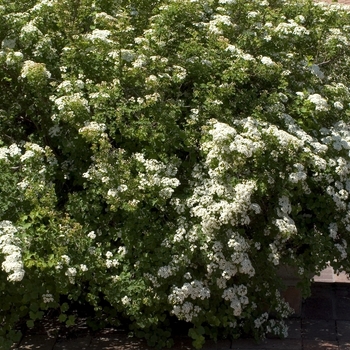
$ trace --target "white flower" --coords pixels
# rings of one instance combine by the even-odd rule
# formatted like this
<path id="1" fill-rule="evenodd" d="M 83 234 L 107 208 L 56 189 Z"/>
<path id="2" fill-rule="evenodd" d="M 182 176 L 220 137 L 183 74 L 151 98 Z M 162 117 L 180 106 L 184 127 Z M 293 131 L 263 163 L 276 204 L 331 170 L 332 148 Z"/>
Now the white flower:
<path id="1" fill-rule="evenodd" d="M 111 35 L 111 32 L 108 30 L 106 30 L 94 29 L 91 34 L 87 34 L 86 37 L 88 39 L 93 41 L 98 40 L 108 43 L 110 43 L 113 41 L 107 38 Z"/>
<path id="2" fill-rule="evenodd" d="M 264 65 L 271 66 L 275 65 L 275 63 L 270 57 L 264 56 L 261 59 L 261 61 Z"/>
<path id="3" fill-rule="evenodd" d="M 219 0 L 219 4 L 232 4 L 236 3 L 237 0 Z"/>
<path id="4" fill-rule="evenodd" d="M 67 269 L 66 274 L 68 276 L 76 276 L 77 272 L 76 268 L 72 267 L 71 267 Z"/>
<path id="5" fill-rule="evenodd" d="M 339 110 L 342 110 L 344 108 L 342 103 L 338 101 L 334 102 L 334 107 Z"/>
<path id="6" fill-rule="evenodd" d="M 317 94 L 313 94 L 308 97 L 308 101 L 312 102 L 316 106 L 316 110 L 323 111 L 327 111 L 329 108 L 326 99 L 324 99 L 321 95 Z"/>
<path id="7" fill-rule="evenodd" d="M 37 63 L 30 60 L 28 60 L 23 63 L 23 66 L 21 72 L 21 77 L 24 78 L 29 77 L 29 75 L 33 75 L 35 77 L 41 77 L 50 78 L 52 74 L 48 71 L 43 63 Z"/>
<path id="8" fill-rule="evenodd" d="M 84 272 L 88 271 L 88 267 L 84 264 L 80 264 L 80 268 L 82 272 Z"/>
<path id="9" fill-rule="evenodd" d="M 310 71 L 316 76 L 320 79 L 324 79 L 324 77 L 325 77 L 323 72 L 321 71 L 319 66 L 315 64 L 314 64 L 310 67 Z"/>
<path id="10" fill-rule="evenodd" d="M 131 301 L 131 300 L 128 296 L 124 296 L 121 300 L 122 304 L 125 305 L 129 305 Z"/>
<path id="11" fill-rule="evenodd" d="M 255 328 L 260 328 L 264 322 L 265 323 L 267 321 L 269 316 L 268 313 L 265 313 L 260 316 L 260 317 L 255 320 L 254 321 Z"/>
<path id="12" fill-rule="evenodd" d="M 8 152 L 11 157 L 13 157 L 17 155 L 21 154 L 21 149 L 16 145 L 18 144 L 13 144 L 8 148 Z"/>
<path id="13" fill-rule="evenodd" d="M 92 231 L 88 233 L 87 237 L 89 237 L 91 239 L 95 239 L 96 237 L 96 235 L 94 231 Z"/>
<path id="14" fill-rule="evenodd" d="M 35 153 L 32 151 L 31 150 L 27 150 L 20 158 L 20 159 L 22 162 L 32 157 L 34 157 Z"/>
<path id="15" fill-rule="evenodd" d="M 64 263 L 68 265 L 70 262 L 70 257 L 66 255 L 62 255 L 61 258 L 62 259 Z"/>
<path id="16" fill-rule="evenodd" d="M 6 64 L 9 65 L 13 65 L 22 61 L 24 56 L 23 55 L 21 52 L 17 52 L 9 51 L 6 57 Z"/>
<path id="17" fill-rule="evenodd" d="M 22 280 L 25 274 L 24 267 L 22 260 L 21 249 L 19 246 L 20 241 L 15 235 L 17 231 L 16 227 L 9 221 L 0 221 L 0 253 L 4 254 L 5 258 L 1 265 L 2 266 L 2 270 L 9 274 L 6 279 L 11 282 L 18 282 Z"/>
<path id="18" fill-rule="evenodd" d="M 254 18 L 259 15 L 259 12 L 255 11 L 251 11 L 247 13 L 247 18 Z"/>
<path id="19" fill-rule="evenodd" d="M 52 294 L 47 291 L 47 293 L 42 295 L 43 301 L 45 303 L 55 302 L 54 301 L 54 299 Z"/>

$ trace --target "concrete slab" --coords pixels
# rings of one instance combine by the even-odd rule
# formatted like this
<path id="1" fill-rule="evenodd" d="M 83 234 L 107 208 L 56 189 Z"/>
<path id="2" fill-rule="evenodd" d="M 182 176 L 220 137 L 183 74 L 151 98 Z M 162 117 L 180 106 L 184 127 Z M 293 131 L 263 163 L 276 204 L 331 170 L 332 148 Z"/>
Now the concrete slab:
<path id="1" fill-rule="evenodd" d="M 46 335 L 28 335 L 23 338 L 20 344 L 18 349 L 21 350 L 53 350 L 53 348 L 56 342 L 56 337 L 50 337 Z"/>
<path id="2" fill-rule="evenodd" d="M 350 342 L 350 321 L 346 321 L 338 320 L 336 322 L 337 328 L 337 332 L 338 340 L 347 341 L 349 344 Z"/>
<path id="3" fill-rule="evenodd" d="M 303 343 L 303 350 L 339 350 L 338 343 L 335 341 L 324 341 L 308 340 L 304 340 Z"/>
<path id="4" fill-rule="evenodd" d="M 220 340 L 216 342 L 209 340 L 208 339 L 202 349 L 203 350 L 229 350 L 231 345 L 231 341 L 227 340 Z"/>
<path id="5" fill-rule="evenodd" d="M 336 318 L 339 320 L 346 320 L 350 321 L 350 296 L 345 296 L 343 297 L 337 297 L 335 300 L 335 306 Z"/>
<path id="6" fill-rule="evenodd" d="M 334 319 L 335 315 L 334 314 L 334 304 L 331 296 L 320 296 L 312 295 L 311 297 L 305 300 L 303 307 L 302 314 L 303 318 L 317 320 L 317 319 L 321 320 L 325 320 Z"/>
<path id="7" fill-rule="evenodd" d="M 328 341 L 337 341 L 336 323 L 335 320 L 302 320 L 302 338 L 305 340 Z"/>
<path id="8" fill-rule="evenodd" d="M 130 338 L 126 335 L 115 335 L 96 337 L 93 338 L 90 345 L 89 350 L 151 350 L 151 348 L 147 346 L 146 342 L 134 338 Z"/>
<path id="9" fill-rule="evenodd" d="M 280 349 L 287 350 L 301 350 L 302 348 L 302 340 L 300 339 L 269 339 L 265 342 L 265 346 L 266 350 L 282 350 Z"/>
<path id="10" fill-rule="evenodd" d="M 289 319 L 291 320 L 287 320 L 286 323 L 288 326 L 288 337 L 285 339 L 295 339 L 300 340 L 302 336 L 301 331 L 301 320 L 299 319 Z"/>
<path id="11" fill-rule="evenodd" d="M 242 340 L 238 340 L 233 342 L 231 350 L 249 350 L 253 349 L 258 350 L 301 350 L 302 348 L 302 342 L 300 338 L 300 340 L 294 339 L 267 339 L 257 344 L 254 340 L 247 339 Z"/>
<path id="12" fill-rule="evenodd" d="M 55 345 L 54 346 L 53 350 L 85 350 L 89 349 L 92 338 L 91 336 L 83 336 L 85 337 L 80 337 L 73 339 L 57 341 Z"/>
<path id="13" fill-rule="evenodd" d="M 349 350 L 350 348 L 350 341 L 344 341 L 340 340 L 339 343 L 338 350 Z"/>
<path id="14" fill-rule="evenodd" d="M 234 350 L 238 350 L 245 349 L 243 350 L 253 349 L 266 350 L 266 342 L 261 342 L 257 343 L 254 339 L 236 339 L 234 340 L 233 340 L 231 349 Z"/>

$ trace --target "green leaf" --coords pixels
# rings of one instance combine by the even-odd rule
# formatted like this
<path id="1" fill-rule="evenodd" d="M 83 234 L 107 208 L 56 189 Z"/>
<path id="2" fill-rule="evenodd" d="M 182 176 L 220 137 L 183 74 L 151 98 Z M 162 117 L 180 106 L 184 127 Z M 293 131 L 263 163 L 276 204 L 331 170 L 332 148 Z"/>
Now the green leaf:
<path id="1" fill-rule="evenodd" d="M 67 326 L 73 326 L 75 323 L 75 317 L 74 315 L 70 315 L 67 320 L 66 323 Z"/>
<path id="2" fill-rule="evenodd" d="M 39 306 L 36 302 L 32 302 L 34 303 L 31 303 L 30 308 L 31 311 L 36 312 L 39 310 Z"/>
<path id="3" fill-rule="evenodd" d="M 69 306 L 68 303 L 63 303 L 60 308 L 60 309 L 63 313 L 69 310 Z"/>
<path id="4" fill-rule="evenodd" d="M 65 322 L 67 318 L 67 315 L 65 314 L 60 314 L 60 316 L 58 318 L 60 322 Z"/>
<path id="5" fill-rule="evenodd" d="M 29 328 L 33 328 L 34 326 L 34 321 L 32 320 L 28 320 L 26 323 L 27 327 Z"/>

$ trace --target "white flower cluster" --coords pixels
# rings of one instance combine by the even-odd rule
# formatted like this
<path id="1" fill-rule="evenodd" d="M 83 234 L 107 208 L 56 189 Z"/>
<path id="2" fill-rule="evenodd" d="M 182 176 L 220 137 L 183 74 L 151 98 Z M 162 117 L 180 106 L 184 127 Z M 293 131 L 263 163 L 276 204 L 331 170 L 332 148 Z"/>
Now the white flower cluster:
<path id="1" fill-rule="evenodd" d="M 79 133 L 81 134 L 88 139 L 89 139 L 93 138 L 97 136 L 101 136 L 106 129 L 106 125 L 103 123 L 98 123 L 94 121 L 90 122 L 85 122 L 85 126 L 79 129 Z"/>
<path id="2" fill-rule="evenodd" d="M 177 272 L 178 272 L 181 266 L 185 266 L 189 264 L 191 262 L 185 254 L 178 255 L 176 254 L 172 256 L 172 259 L 168 265 L 160 267 L 157 272 L 158 276 L 165 279 L 173 275 Z M 166 246 L 169 247 L 169 243 L 167 239 L 166 239 L 162 242 L 162 246 Z"/>
<path id="3" fill-rule="evenodd" d="M 348 124 L 342 121 L 335 123 L 330 129 L 323 129 L 323 133 L 328 136 L 322 138 L 322 142 L 327 145 L 332 145 L 332 146 L 335 150 L 340 151 L 343 149 L 348 150 L 350 149 L 350 128 Z"/>
<path id="4" fill-rule="evenodd" d="M 159 189 L 159 196 L 165 199 L 171 197 L 174 191 L 174 189 L 180 185 L 180 182 L 175 176 L 177 172 L 177 169 L 175 165 L 170 163 L 166 164 L 163 163 L 154 159 L 145 159 L 144 155 L 140 153 L 135 153 L 133 157 L 145 167 L 145 172 L 139 172 L 139 184 L 138 186 L 139 190 L 143 190 L 155 187 Z"/>
<path id="5" fill-rule="evenodd" d="M 10 66 L 21 63 L 23 61 L 23 57 L 24 57 L 22 53 L 18 51 L 10 51 L 6 53 L 6 62 L 5 60 L 6 65 Z M 5 53 L 4 51 L 0 51 L 0 53 Z"/>
<path id="6" fill-rule="evenodd" d="M 91 32 L 93 33 L 85 34 L 85 38 L 94 42 L 97 41 L 101 41 L 107 43 L 113 43 L 113 41 L 107 38 L 111 35 L 111 32 L 108 30 L 95 29 Z"/>
<path id="7" fill-rule="evenodd" d="M 340 48 L 344 47 L 349 45 L 349 40 L 339 28 L 329 28 L 329 33 L 330 33 L 326 39 L 326 42 L 331 44 L 331 46 L 335 42 L 337 42 L 336 46 Z"/>
<path id="8" fill-rule="evenodd" d="M 25 24 L 22 28 L 19 36 L 22 44 L 24 44 L 27 48 L 31 45 L 33 45 L 33 41 L 36 40 L 42 36 L 43 34 L 37 27 L 35 24 L 35 21 L 30 21 L 29 23 Z"/>
<path id="9" fill-rule="evenodd" d="M 301 182 L 306 180 L 307 176 L 306 172 L 304 171 L 305 169 L 303 165 L 299 163 L 297 163 L 293 165 L 297 170 L 297 172 L 289 174 L 289 181 L 293 183 L 296 183 Z"/>
<path id="10" fill-rule="evenodd" d="M 79 90 L 78 91 L 83 89 L 85 84 L 81 79 L 78 79 L 74 81 L 69 80 L 65 80 L 60 83 L 57 87 L 56 89 L 59 94 L 63 94 L 62 93 L 66 94 L 74 92 L 75 90 Z"/>
<path id="11" fill-rule="evenodd" d="M 121 300 L 122 304 L 125 305 L 129 305 L 131 303 L 132 299 L 127 296 L 124 296 Z"/>
<path id="12" fill-rule="evenodd" d="M 292 213 L 291 212 L 291 205 L 288 197 L 286 196 L 281 196 L 283 197 L 279 198 L 279 203 L 280 207 L 278 208 L 277 209 L 277 213 L 280 218 L 281 219 L 277 219 L 273 222 L 278 229 L 280 233 L 282 240 L 287 240 L 291 235 L 295 235 L 297 233 L 297 229 L 294 221 L 288 214 Z"/>
<path id="13" fill-rule="evenodd" d="M 227 186 L 218 179 L 202 179 L 193 190 L 193 195 L 186 200 L 187 206 L 190 210 L 191 217 L 196 217 L 201 219 L 201 226 L 204 233 L 210 236 L 221 226 L 229 223 L 233 226 L 240 224 L 248 224 L 250 220 L 248 213 L 251 207 L 251 203 L 250 199 L 255 189 L 255 181 L 248 181 L 238 184 L 234 187 Z M 226 195 L 221 199 L 215 199 L 217 195 L 221 196 Z"/>
<path id="14" fill-rule="evenodd" d="M 77 269 L 74 267 L 70 267 L 66 270 L 65 274 L 68 278 L 70 283 L 73 284 L 75 283 L 75 277 L 77 273 Z"/>
<path id="15" fill-rule="evenodd" d="M 54 299 L 52 294 L 47 290 L 47 293 L 42 295 L 43 301 L 45 304 L 49 303 L 54 302 Z"/>
<path id="16" fill-rule="evenodd" d="M 301 139 L 281 129 L 274 125 L 270 125 L 265 131 L 264 129 L 264 134 L 267 135 L 271 134 L 270 135 L 274 136 L 282 149 L 288 151 L 290 150 L 292 145 L 292 149 L 296 149 L 300 148 L 304 145 L 304 141 L 300 140 Z"/>
<path id="17" fill-rule="evenodd" d="M 288 327 L 285 323 L 284 321 L 277 320 L 273 319 L 269 319 L 266 326 L 266 332 L 269 333 L 281 336 L 282 335 L 285 339 L 288 335 Z"/>
<path id="18" fill-rule="evenodd" d="M 23 66 L 21 72 L 21 77 L 24 78 L 28 77 L 28 79 L 34 80 L 37 78 L 49 78 L 51 77 L 51 73 L 47 70 L 44 64 L 35 62 L 30 60 L 28 60 L 23 63 Z"/>
<path id="19" fill-rule="evenodd" d="M 248 255 L 248 252 L 250 248 L 249 243 L 239 233 L 228 230 L 227 235 L 228 233 L 229 239 L 227 244 L 229 248 L 233 248 L 233 253 L 231 256 L 231 260 L 234 264 L 239 265 L 239 273 L 246 274 L 252 278 L 255 274 L 255 270 Z"/>
<path id="20" fill-rule="evenodd" d="M 77 107 L 78 108 L 82 108 L 88 112 L 90 112 L 89 104 L 87 100 L 84 98 L 82 93 L 78 92 L 70 95 L 67 95 L 56 98 L 55 96 L 51 96 L 50 99 L 54 102 L 56 106 L 59 111 L 67 110 L 70 111 L 75 111 Z"/>
<path id="21" fill-rule="evenodd" d="M 341 260 L 343 260 L 347 259 L 347 243 L 344 238 L 342 241 L 342 244 L 339 243 L 335 244 L 335 246 L 339 251 L 341 254 Z"/>
<path id="22" fill-rule="evenodd" d="M 190 298 L 193 300 L 198 299 L 202 300 L 210 298 L 210 291 L 208 287 L 204 286 L 203 282 L 195 280 L 190 283 L 185 283 L 181 288 L 173 287 L 172 291 L 168 297 L 169 302 L 173 305 L 172 313 L 180 319 L 185 319 L 188 323 L 192 321 L 193 317 L 197 316 L 201 309 L 198 305 L 194 305 L 185 299 Z"/>
<path id="23" fill-rule="evenodd" d="M 350 191 L 349 187 L 348 190 L 344 189 L 342 183 L 340 182 L 336 182 L 336 189 L 332 186 L 328 186 L 326 190 L 326 193 L 330 196 L 331 196 L 339 211 L 345 211 L 347 207 L 347 203 L 345 201 L 348 199 L 349 195 L 349 189 Z M 344 217 L 344 221 L 345 223 L 345 219 Z"/>
<path id="24" fill-rule="evenodd" d="M 271 252 L 270 252 L 268 257 L 269 261 L 270 261 L 275 265 L 279 265 L 280 255 L 279 250 L 276 245 L 275 243 L 270 243 L 269 246 Z"/>
<path id="25" fill-rule="evenodd" d="M 184 304 L 180 305 L 174 305 L 173 309 L 171 312 L 180 320 L 184 320 L 187 322 L 191 322 L 194 318 L 198 316 L 201 310 L 201 308 L 197 305 L 193 305 L 193 303 L 186 301 Z"/>
<path id="26" fill-rule="evenodd" d="M 325 144 L 321 144 L 316 138 L 308 134 L 301 128 L 298 125 L 292 117 L 285 113 L 281 113 L 280 117 L 284 122 L 288 128 L 288 132 L 299 140 L 298 145 L 299 148 L 304 147 L 304 150 L 306 150 L 305 146 L 310 146 L 313 152 L 309 154 L 313 159 L 314 162 L 317 163 L 317 166 L 324 170 L 326 165 L 326 161 L 318 156 L 316 155 L 325 153 L 329 149 Z"/>
<path id="27" fill-rule="evenodd" d="M 228 44 L 226 50 L 224 51 L 230 52 L 232 56 L 234 56 L 242 59 L 246 61 L 255 61 L 255 59 L 252 55 L 245 52 L 241 49 L 232 44 Z"/>
<path id="28" fill-rule="evenodd" d="M 275 29 L 276 32 L 282 34 L 283 36 L 292 34 L 293 35 L 300 36 L 309 35 L 309 31 L 303 26 L 300 25 L 295 21 L 291 19 L 290 18 L 287 22 L 283 22 L 278 25 Z"/>
<path id="29" fill-rule="evenodd" d="M 329 235 L 333 240 L 337 239 L 338 233 L 338 227 L 337 223 L 330 223 L 328 229 L 329 227 Z"/>
<path id="30" fill-rule="evenodd" d="M 31 12 L 36 12 L 42 10 L 42 8 L 47 7 L 51 7 L 59 1 L 55 0 L 40 0 L 42 1 L 38 1 L 30 11 Z"/>
<path id="31" fill-rule="evenodd" d="M 260 141 L 254 140 L 250 138 L 246 137 L 243 137 L 242 134 L 238 134 L 230 144 L 229 147 L 230 151 L 234 152 L 235 151 L 246 157 L 244 158 L 249 158 L 253 156 L 254 153 L 263 148 L 263 143 Z"/>
<path id="32" fill-rule="evenodd" d="M 244 256 L 241 256 L 240 261 L 236 262 L 237 258 L 234 262 L 227 260 L 222 252 L 223 246 L 221 242 L 215 241 L 213 246 L 211 250 L 208 249 L 207 254 L 208 259 L 211 261 L 207 266 L 207 278 L 210 278 L 210 276 L 219 270 L 221 277 L 217 278 L 216 282 L 218 287 L 222 289 L 226 287 L 227 282 L 230 278 L 235 276 L 238 271 L 238 267 L 233 263 L 235 262 L 237 264 L 244 260 Z"/>
<path id="33" fill-rule="evenodd" d="M 173 79 L 176 81 L 181 81 L 185 79 L 187 75 L 187 73 L 186 69 L 180 66 L 176 65 L 174 65 L 173 68 Z"/>
<path id="34" fill-rule="evenodd" d="M 263 64 L 267 66 L 273 66 L 277 64 L 269 57 L 265 56 L 262 56 L 264 57 L 260 57 L 262 58 L 260 59 Z"/>
<path id="35" fill-rule="evenodd" d="M 237 0 L 219 0 L 219 2 L 217 3 L 222 4 L 232 4 L 236 3 Z"/>
<path id="36" fill-rule="evenodd" d="M 24 268 L 23 264 L 19 238 L 15 236 L 18 231 L 14 225 L 9 221 L 5 220 L 0 222 L 0 252 L 4 255 L 5 259 L 2 263 L 2 270 L 8 273 L 7 280 L 11 282 L 21 282 L 25 274 Z"/>
<path id="37" fill-rule="evenodd" d="M 209 288 L 204 285 L 202 281 L 195 280 L 189 283 L 185 283 L 181 288 L 173 287 L 171 294 L 168 297 L 168 299 L 171 304 L 183 304 L 186 298 L 190 298 L 193 300 L 197 299 L 197 298 L 202 300 L 210 298 L 210 292 Z"/>
<path id="38" fill-rule="evenodd" d="M 329 110 L 329 106 L 326 99 L 324 98 L 319 94 L 313 94 L 309 96 L 307 100 L 313 103 L 315 106 L 316 111 L 327 111 Z"/>
<path id="39" fill-rule="evenodd" d="M 240 316 L 243 310 L 243 305 L 248 305 L 249 301 L 248 297 L 246 296 L 247 292 L 247 287 L 244 285 L 238 285 L 240 286 L 235 285 L 235 286 L 225 289 L 222 295 L 222 298 L 228 301 L 230 301 L 230 306 L 233 310 L 234 316 Z"/>
<path id="40" fill-rule="evenodd" d="M 230 16 L 217 14 L 215 15 L 214 15 L 212 20 L 208 23 L 208 29 L 210 33 L 217 34 L 222 34 L 223 32 L 221 26 L 224 25 L 229 26 L 233 26 Z"/>
<path id="41" fill-rule="evenodd" d="M 259 328 L 266 322 L 267 322 L 269 316 L 267 312 L 266 312 L 264 313 L 260 316 L 261 317 L 255 319 L 254 322 L 255 328 Z"/>
<path id="42" fill-rule="evenodd" d="M 107 268 L 115 267 L 119 265 L 120 263 L 119 259 L 113 258 L 113 253 L 109 251 L 107 251 L 106 254 L 105 253 L 107 260 L 106 258 L 105 264 Z"/>
<path id="43" fill-rule="evenodd" d="M 11 158 L 21 154 L 21 150 L 18 146 L 18 145 L 14 143 L 8 147 L 1 147 L 0 150 L 0 159 L 8 160 L 8 157 L 12 157 Z"/>

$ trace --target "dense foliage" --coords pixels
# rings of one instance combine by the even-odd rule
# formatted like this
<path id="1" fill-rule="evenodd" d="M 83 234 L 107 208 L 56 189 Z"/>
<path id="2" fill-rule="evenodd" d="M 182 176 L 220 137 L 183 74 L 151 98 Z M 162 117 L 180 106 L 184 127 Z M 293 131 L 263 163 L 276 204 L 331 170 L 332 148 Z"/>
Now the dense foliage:
<path id="1" fill-rule="evenodd" d="M 277 334 L 283 336 L 287 330 L 283 321 L 291 310 L 280 294 L 284 284 L 277 271 L 284 265 L 296 267 L 307 295 L 310 274 L 319 273 L 329 261 L 336 270 L 350 271 L 347 255 L 350 243 L 350 137 L 349 116 L 350 14 L 337 5 L 327 5 L 305 0 L 35 0 L 0 0 L 0 196 L 0 342 L 6 348 L 21 335 L 15 330 L 19 320 L 26 320 L 29 328 L 50 309 L 59 309 L 59 320 L 73 325 L 77 305 L 90 306 L 91 327 L 126 324 L 134 334 L 161 348 L 171 345 L 171 319 L 183 320 L 191 325 L 189 333 L 198 349 L 202 346 L 206 337 Z"/>

